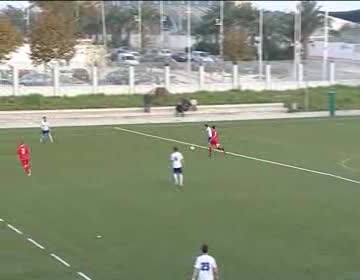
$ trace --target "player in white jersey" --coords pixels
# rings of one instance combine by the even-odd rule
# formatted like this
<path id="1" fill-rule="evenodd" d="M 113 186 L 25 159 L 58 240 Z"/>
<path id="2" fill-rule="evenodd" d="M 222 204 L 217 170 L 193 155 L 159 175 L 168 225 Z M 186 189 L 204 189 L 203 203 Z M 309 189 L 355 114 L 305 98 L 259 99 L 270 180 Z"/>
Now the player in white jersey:
<path id="1" fill-rule="evenodd" d="M 208 247 L 205 243 L 201 248 L 202 254 L 196 258 L 192 280 L 219 280 L 219 276 L 218 269 L 216 261 L 213 257 L 208 254 Z"/>
<path id="2" fill-rule="evenodd" d="M 41 130 L 41 135 L 40 142 L 43 143 L 47 137 L 49 139 L 52 144 L 53 142 L 53 138 L 51 134 L 50 127 L 49 121 L 48 123 L 46 116 L 45 118 L 45 115 L 42 119 L 40 126 Z"/>
<path id="3" fill-rule="evenodd" d="M 183 186 L 183 172 L 182 170 L 184 157 L 183 157 L 182 153 L 179 152 L 177 147 L 173 147 L 173 152 L 170 157 L 170 160 L 172 163 L 173 174 L 174 182 L 176 185 Z"/>
<path id="4" fill-rule="evenodd" d="M 210 142 L 211 137 L 212 139 L 212 131 L 208 124 L 205 124 L 206 133 L 208 138 L 208 145 Z"/>

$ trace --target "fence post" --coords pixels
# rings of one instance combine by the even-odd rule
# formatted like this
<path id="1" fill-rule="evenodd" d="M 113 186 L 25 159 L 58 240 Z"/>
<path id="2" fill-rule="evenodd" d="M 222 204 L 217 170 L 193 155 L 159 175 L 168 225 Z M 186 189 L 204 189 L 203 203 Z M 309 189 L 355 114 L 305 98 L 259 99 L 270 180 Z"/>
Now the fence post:
<path id="1" fill-rule="evenodd" d="M 330 65 L 330 84 L 333 85 L 335 84 L 335 62 L 331 62 Z"/>
<path id="2" fill-rule="evenodd" d="M 167 63 L 165 66 L 164 72 L 165 76 L 164 78 L 165 84 L 165 88 L 169 90 L 170 86 L 170 67 Z"/>
<path id="3" fill-rule="evenodd" d="M 304 67 L 302 63 L 300 63 L 299 66 L 299 79 L 300 85 L 304 80 Z"/>
<path id="4" fill-rule="evenodd" d="M 271 85 L 271 65 L 267 64 L 266 67 L 266 88 L 268 89 Z"/>
<path id="5" fill-rule="evenodd" d="M 13 95 L 15 96 L 19 94 L 19 74 L 17 66 L 13 65 L 12 67 L 12 71 L 13 81 L 12 79 L 13 85 Z"/>
<path id="6" fill-rule="evenodd" d="M 97 66 L 93 65 L 92 68 L 92 93 L 95 94 L 98 92 L 98 70 Z"/>
<path id="7" fill-rule="evenodd" d="M 336 108 L 336 93 L 335 89 L 330 89 L 330 91 L 328 93 L 328 100 L 329 114 L 332 118 L 333 117 L 335 116 Z"/>
<path id="8" fill-rule="evenodd" d="M 297 86 L 298 90 L 300 88 L 302 88 L 304 80 L 304 67 L 302 63 L 299 63 L 298 66 L 298 76 L 299 74 L 298 78 L 299 77 L 297 82 Z"/>
<path id="9" fill-rule="evenodd" d="M 204 87 L 204 67 L 205 66 L 201 65 L 199 67 L 199 87 L 201 91 Z"/>
<path id="10" fill-rule="evenodd" d="M 129 93 L 133 94 L 135 91 L 135 75 L 134 68 L 133 66 L 129 66 Z"/>
<path id="11" fill-rule="evenodd" d="M 233 65 L 232 78 L 233 86 L 232 84 L 233 89 L 237 89 L 239 88 L 239 84 L 238 69 L 238 64 L 234 63 Z"/>
<path id="12" fill-rule="evenodd" d="M 52 71 L 53 73 L 53 92 L 54 96 L 57 96 L 58 95 L 59 87 L 59 65 L 56 63 L 53 67 Z"/>

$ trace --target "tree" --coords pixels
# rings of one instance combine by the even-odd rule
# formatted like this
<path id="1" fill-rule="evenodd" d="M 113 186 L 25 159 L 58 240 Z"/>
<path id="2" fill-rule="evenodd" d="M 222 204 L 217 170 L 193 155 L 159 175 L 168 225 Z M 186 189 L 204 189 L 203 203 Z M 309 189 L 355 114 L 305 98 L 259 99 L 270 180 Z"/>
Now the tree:
<path id="1" fill-rule="evenodd" d="M 130 32 L 135 29 L 134 15 L 131 11 L 122 9 L 113 9 L 107 14 L 106 19 L 106 24 L 108 29 L 112 36 L 112 41 L 114 46 L 120 46 L 124 44 L 129 45 L 130 35 L 126 38 L 124 43 L 123 37 L 123 33 L 124 34 L 129 30 Z"/>
<path id="2" fill-rule="evenodd" d="M 324 16 L 320 10 L 320 6 L 318 6 L 317 1 L 302 1 L 300 6 L 301 10 L 301 22 L 302 20 L 301 27 L 301 42 L 303 46 L 303 58 L 306 59 L 308 55 L 308 48 L 309 40 L 312 34 L 318 29 L 324 26 Z"/>
<path id="3" fill-rule="evenodd" d="M 254 57 L 254 50 L 249 44 L 249 35 L 244 31 L 238 29 L 238 28 L 234 28 L 225 33 L 224 42 L 224 53 L 225 59 L 235 62 L 242 60 L 248 60 Z"/>
<path id="4" fill-rule="evenodd" d="M 44 12 L 32 30 L 30 36 L 31 58 L 36 64 L 42 63 L 46 64 L 54 60 L 58 61 L 63 60 L 69 61 L 74 55 L 76 42 L 74 26 L 62 15 L 55 15 L 51 12 Z"/>
<path id="5" fill-rule="evenodd" d="M 149 43 L 150 43 L 149 34 L 159 34 L 160 28 L 159 30 L 159 26 L 160 16 L 158 10 L 155 9 L 147 3 L 145 1 L 145 3 L 142 7 L 142 41 L 141 39 L 142 43 L 141 49 L 148 47 Z"/>
<path id="6" fill-rule="evenodd" d="M 229 32 L 234 35 L 234 27 L 239 31 L 241 28 L 241 32 L 245 33 L 249 36 L 251 45 L 253 43 L 257 30 L 258 11 L 249 3 L 243 3 L 240 5 L 236 5 L 231 1 L 225 1 L 224 6 L 224 37 L 232 38 L 226 35 Z M 202 17 L 200 22 L 193 30 L 198 42 L 194 47 L 208 47 L 206 51 L 210 51 L 214 54 L 218 54 L 219 46 L 219 29 L 220 27 L 217 23 L 220 16 L 220 11 L 219 7 L 213 7 Z M 224 46 L 225 48 L 225 41 Z"/>
<path id="7" fill-rule="evenodd" d="M 263 55 L 265 60 L 287 60 L 292 58 L 292 54 L 290 51 L 290 47 L 292 44 L 292 40 L 287 35 L 288 29 L 288 22 L 291 22 L 293 15 L 279 11 L 264 11 L 263 37 Z"/>
<path id="8" fill-rule="evenodd" d="M 301 43 L 303 47 L 302 58 L 306 59 L 308 55 L 308 48 L 309 40 L 312 34 L 318 29 L 323 27 L 324 23 L 324 16 L 320 10 L 320 6 L 318 6 L 317 1 L 301 1 L 300 5 L 301 17 Z M 291 43 L 294 39 L 294 24 L 295 20 L 294 18 L 294 14 L 288 14 L 283 18 L 284 34 Z"/>
<path id="9" fill-rule="evenodd" d="M 8 59 L 9 54 L 17 49 L 22 43 L 22 37 L 20 33 L 11 23 L 10 19 L 4 15 L 0 16 L 0 61 L 3 61 Z"/>
<path id="10" fill-rule="evenodd" d="M 24 11 L 23 9 L 14 7 L 10 5 L 7 5 L 3 10 L 2 8 L 1 13 L 9 18 L 12 24 L 17 30 L 19 32 L 24 36 L 26 33 L 26 19 L 25 21 L 26 16 Z"/>

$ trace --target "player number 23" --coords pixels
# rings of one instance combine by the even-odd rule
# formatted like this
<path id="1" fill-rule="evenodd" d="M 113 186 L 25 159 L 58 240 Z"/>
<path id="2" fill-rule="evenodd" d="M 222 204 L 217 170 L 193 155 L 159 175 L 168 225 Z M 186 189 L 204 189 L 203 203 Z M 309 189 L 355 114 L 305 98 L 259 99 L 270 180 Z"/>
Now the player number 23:
<path id="1" fill-rule="evenodd" d="M 202 264 L 201 262 L 201 266 L 200 270 L 203 271 L 209 271 L 210 269 L 210 264 L 207 262 L 203 262 Z"/>

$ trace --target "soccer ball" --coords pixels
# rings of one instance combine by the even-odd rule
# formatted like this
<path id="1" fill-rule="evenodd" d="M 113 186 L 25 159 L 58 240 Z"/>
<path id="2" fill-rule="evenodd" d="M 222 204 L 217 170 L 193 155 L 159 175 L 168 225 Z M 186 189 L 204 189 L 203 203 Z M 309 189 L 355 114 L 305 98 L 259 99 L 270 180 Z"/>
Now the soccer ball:
<path id="1" fill-rule="evenodd" d="M 190 150 L 193 150 L 191 151 L 195 150 L 195 147 L 194 146 L 190 146 Z"/>

